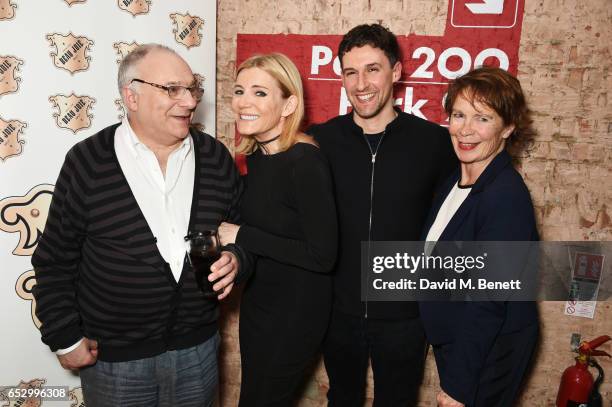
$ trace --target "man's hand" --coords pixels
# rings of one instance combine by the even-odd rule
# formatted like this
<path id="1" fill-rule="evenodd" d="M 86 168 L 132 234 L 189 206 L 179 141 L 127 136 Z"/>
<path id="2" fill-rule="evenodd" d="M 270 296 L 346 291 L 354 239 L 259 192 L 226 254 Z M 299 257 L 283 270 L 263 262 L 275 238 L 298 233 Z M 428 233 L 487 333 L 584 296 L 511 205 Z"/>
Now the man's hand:
<path id="1" fill-rule="evenodd" d="M 464 404 L 457 401 L 451 397 L 442 390 L 437 394 L 437 399 L 438 407 L 465 407 L 465 405 Z"/>
<path id="2" fill-rule="evenodd" d="M 98 345 L 97 341 L 86 338 L 84 338 L 77 348 L 66 354 L 57 356 L 61 366 L 65 369 L 79 369 L 79 368 L 95 364 L 98 356 Z"/>
<path id="3" fill-rule="evenodd" d="M 236 257 L 233 253 L 227 251 L 223 251 L 219 260 L 211 265 L 211 273 L 208 277 L 209 282 L 216 281 L 212 289 L 219 294 L 217 299 L 221 300 L 229 295 L 233 287 L 238 270 L 238 261 Z"/>

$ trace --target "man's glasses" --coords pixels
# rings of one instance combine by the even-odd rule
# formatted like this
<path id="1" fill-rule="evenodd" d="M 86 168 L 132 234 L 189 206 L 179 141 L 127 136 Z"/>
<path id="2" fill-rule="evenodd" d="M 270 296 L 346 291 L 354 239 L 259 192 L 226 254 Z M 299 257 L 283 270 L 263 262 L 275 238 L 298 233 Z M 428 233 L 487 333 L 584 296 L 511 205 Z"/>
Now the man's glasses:
<path id="1" fill-rule="evenodd" d="M 138 82 L 146 84 L 165 90 L 170 98 L 175 99 L 180 99 L 185 96 L 186 92 L 189 91 L 191 95 L 195 100 L 199 102 L 202 98 L 204 91 L 204 89 L 196 85 L 189 87 L 178 85 L 170 85 L 166 86 L 153 83 L 138 79 L 134 78 L 131 82 Z"/>

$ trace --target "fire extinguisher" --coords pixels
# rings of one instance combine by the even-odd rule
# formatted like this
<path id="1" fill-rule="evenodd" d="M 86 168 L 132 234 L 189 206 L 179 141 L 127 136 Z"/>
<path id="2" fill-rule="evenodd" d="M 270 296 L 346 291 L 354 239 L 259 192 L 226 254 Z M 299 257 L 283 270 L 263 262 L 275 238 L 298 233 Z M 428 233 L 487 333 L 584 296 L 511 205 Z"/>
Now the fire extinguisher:
<path id="1" fill-rule="evenodd" d="M 605 335 L 588 342 L 582 342 L 577 350 L 578 354 L 575 365 L 569 367 L 564 371 L 559 388 L 556 403 L 556 407 L 602 407 L 602 400 L 599 391 L 599 387 L 604 378 L 604 373 L 602 367 L 592 358 L 595 356 L 605 356 L 612 357 L 607 352 L 596 349 L 606 342 L 612 339 L 609 335 Z M 588 366 L 594 366 L 598 371 L 598 376 L 595 381 L 588 369 Z"/>

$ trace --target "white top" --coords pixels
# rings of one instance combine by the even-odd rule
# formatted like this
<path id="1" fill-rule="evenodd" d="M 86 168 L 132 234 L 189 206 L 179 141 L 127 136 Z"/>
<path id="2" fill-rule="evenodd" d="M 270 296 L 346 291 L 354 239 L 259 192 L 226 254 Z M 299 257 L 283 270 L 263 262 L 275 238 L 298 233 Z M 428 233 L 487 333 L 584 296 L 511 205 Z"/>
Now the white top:
<path id="1" fill-rule="evenodd" d="M 123 123 L 116 129 L 114 145 L 119 163 L 138 204 L 157 242 L 156 244 L 163 258 L 170 266 L 175 280 L 179 281 L 187 248 L 184 238 L 187 235 L 192 201 L 195 173 L 195 161 L 191 137 L 186 137 L 182 144 L 170 154 L 167 161 L 165 177 L 153 152 L 139 140 L 131 128 L 128 121 L 124 119 Z"/>
<path id="2" fill-rule="evenodd" d="M 139 140 L 131 128 L 128 121 L 124 119 L 121 125 L 115 131 L 114 146 L 118 161 L 133 194 L 156 240 L 157 247 L 164 260 L 169 264 L 174 278 L 178 283 L 182 271 L 184 258 L 188 246 L 184 239 L 187 234 L 191 208 L 195 175 L 195 159 L 191 137 L 186 137 L 181 146 L 172 152 L 168 158 L 165 178 L 153 152 Z M 55 351 L 57 355 L 64 355 L 77 348 L 83 339 L 69 347 Z"/>
<path id="3" fill-rule="evenodd" d="M 465 200 L 471 191 L 471 187 L 459 187 L 458 181 L 451 190 L 439 210 L 435 220 L 430 229 L 426 238 L 426 242 L 437 242 L 444 230 L 458 209 Z M 434 245 L 430 245 L 426 243 L 425 250 L 426 254 L 429 255 L 433 249 Z"/>

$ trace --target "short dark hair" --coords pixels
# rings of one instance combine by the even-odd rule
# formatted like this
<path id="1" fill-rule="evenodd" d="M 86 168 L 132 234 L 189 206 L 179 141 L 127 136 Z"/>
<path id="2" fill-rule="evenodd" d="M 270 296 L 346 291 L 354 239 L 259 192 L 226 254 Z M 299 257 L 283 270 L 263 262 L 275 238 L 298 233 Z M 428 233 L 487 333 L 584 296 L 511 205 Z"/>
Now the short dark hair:
<path id="1" fill-rule="evenodd" d="M 338 56 L 342 67 L 342 60 L 344 55 L 355 47 L 362 47 L 369 44 L 371 47 L 381 49 L 387 57 L 392 68 L 400 59 L 400 51 L 396 36 L 388 29 L 380 24 L 362 24 L 351 29 L 348 33 L 344 35 L 338 49 Z"/>
<path id="2" fill-rule="evenodd" d="M 519 80 L 503 69 L 489 66 L 483 66 L 455 79 L 450 83 L 444 105 L 445 112 L 450 116 L 457 97 L 463 96 L 472 104 L 476 101 L 487 106 L 496 112 L 502 119 L 505 126 L 514 124 L 515 128 L 509 140 L 517 152 L 529 146 L 535 135 L 532 125 L 532 113 L 528 106 Z"/>

